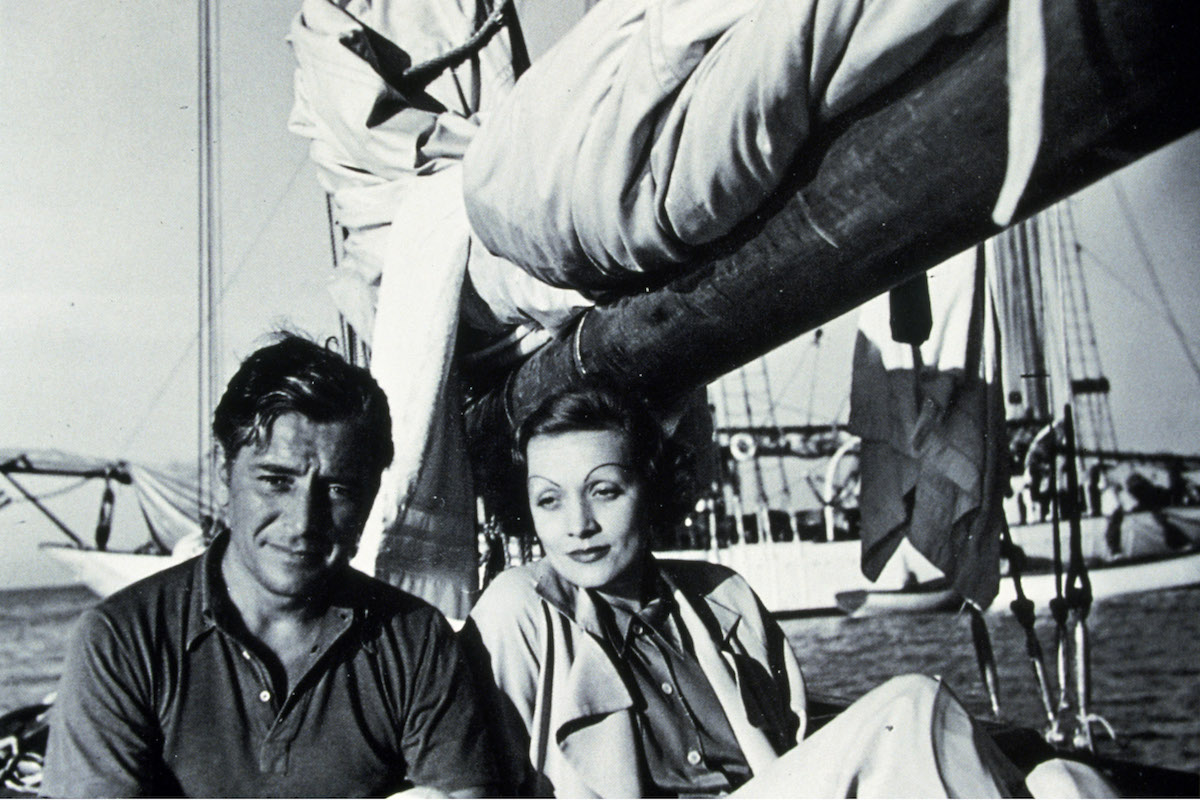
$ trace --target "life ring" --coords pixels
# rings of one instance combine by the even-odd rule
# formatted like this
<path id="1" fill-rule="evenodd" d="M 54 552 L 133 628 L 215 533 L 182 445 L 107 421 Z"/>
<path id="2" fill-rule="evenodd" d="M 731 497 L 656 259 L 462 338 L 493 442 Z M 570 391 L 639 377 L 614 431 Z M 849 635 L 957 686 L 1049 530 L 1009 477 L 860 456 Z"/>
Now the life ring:
<path id="1" fill-rule="evenodd" d="M 738 461 L 745 461 L 754 457 L 757 450 L 757 445 L 754 438 L 750 433 L 741 432 L 733 435 L 729 441 L 729 450 L 734 459 Z"/>

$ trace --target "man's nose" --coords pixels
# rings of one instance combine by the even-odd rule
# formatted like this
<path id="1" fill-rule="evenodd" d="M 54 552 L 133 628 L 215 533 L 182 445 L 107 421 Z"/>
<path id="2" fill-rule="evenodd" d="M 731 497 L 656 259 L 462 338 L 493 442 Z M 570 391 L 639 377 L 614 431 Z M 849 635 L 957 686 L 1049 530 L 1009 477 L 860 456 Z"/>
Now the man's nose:
<path id="1" fill-rule="evenodd" d="M 299 481 L 288 498 L 287 517 L 289 532 L 301 536 L 310 534 L 318 530 L 326 509 L 323 494 L 312 481 Z"/>

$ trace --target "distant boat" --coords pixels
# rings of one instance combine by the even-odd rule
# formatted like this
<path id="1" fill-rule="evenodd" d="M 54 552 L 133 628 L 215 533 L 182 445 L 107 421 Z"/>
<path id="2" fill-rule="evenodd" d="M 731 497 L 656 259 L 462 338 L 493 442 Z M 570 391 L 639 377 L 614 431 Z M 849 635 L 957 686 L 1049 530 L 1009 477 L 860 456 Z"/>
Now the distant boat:
<path id="1" fill-rule="evenodd" d="M 203 549 L 203 520 L 211 514 L 207 506 L 201 509 L 195 473 L 187 468 L 170 469 L 150 467 L 122 460 L 96 459 L 58 451 L 29 449 L 25 450 L 0 450 L 0 474 L 69 541 L 62 543 L 43 543 L 41 552 L 70 569 L 76 581 L 102 597 L 198 552 Z M 96 528 L 86 534 L 62 520 L 22 483 L 25 476 L 53 477 L 71 481 L 86 480 L 104 481 Z M 134 494 L 146 526 L 147 540 L 134 551 L 109 549 L 113 515 L 119 491 Z"/>
<path id="2" fill-rule="evenodd" d="M 1200 585 L 1200 545 L 1192 545 L 1179 552 L 1136 557 L 1118 557 L 1108 562 L 1091 564 L 1087 571 L 1092 599 L 1100 601 L 1123 595 Z M 1061 594 L 1054 573 L 1042 570 L 1025 574 L 1021 580 L 1022 591 L 1041 613 L 1049 613 L 1049 603 Z M 1015 582 L 1005 579 L 991 607 L 995 611 L 1006 610 L 1017 597 Z"/>
<path id="3" fill-rule="evenodd" d="M 874 589 L 845 591 L 837 594 L 838 608 L 849 616 L 859 617 L 938 612 L 960 609 L 963 605 L 962 597 L 942 578 L 931 582 L 893 590 Z"/>
<path id="4" fill-rule="evenodd" d="M 1019 466 L 1005 507 L 1009 537 L 1033 562 L 1055 558 L 1053 515 L 1064 516 L 1058 527 L 1059 558 L 1069 559 L 1066 495 L 1066 462 L 1070 451 L 1079 478 L 1080 556 L 1089 567 L 1105 571 L 1093 588 L 1098 598 L 1200 582 L 1187 548 L 1200 542 L 1200 504 L 1200 485 L 1193 481 L 1200 457 L 1168 453 L 1136 453 L 1118 451 L 1107 397 L 1110 386 L 1100 369 L 1069 201 L 1002 233 L 989 245 L 988 268 L 998 272 L 1004 376 L 1011 462 Z M 943 575 L 927 563 L 913 571 L 911 556 L 887 567 L 874 584 L 863 577 L 858 541 L 858 445 L 843 423 L 781 425 L 777 410 L 784 400 L 774 394 L 766 360 L 758 360 L 708 387 L 709 403 L 716 413 L 719 456 L 713 493 L 681 538 L 688 557 L 705 557 L 734 567 L 746 575 L 771 610 L 789 613 L 853 607 L 857 614 L 954 604 L 927 591 L 927 583 Z M 1080 428 L 1069 452 L 1053 410 L 1055 397 L 1070 397 L 1079 408 Z M 1031 576 L 1032 596 L 1043 612 L 1054 593 L 1043 577 Z M 813 514 L 800 508 L 799 492 L 810 490 L 822 504 L 820 522 L 813 531 Z M 992 608 L 1006 608 L 1013 593 L 1008 580 Z M 1146 479 L 1140 472 L 1158 473 L 1159 484 Z M 1156 568 L 1142 564 L 1145 557 L 1155 557 Z M 1055 342 L 1057 328 L 1068 341 Z M 819 331 L 811 351 L 818 352 Z"/>

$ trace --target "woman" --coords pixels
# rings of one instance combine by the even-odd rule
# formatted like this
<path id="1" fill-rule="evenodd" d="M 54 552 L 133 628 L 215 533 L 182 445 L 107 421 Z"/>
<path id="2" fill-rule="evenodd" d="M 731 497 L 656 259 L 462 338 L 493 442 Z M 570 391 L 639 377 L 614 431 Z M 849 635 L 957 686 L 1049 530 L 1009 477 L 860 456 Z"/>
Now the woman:
<path id="1" fill-rule="evenodd" d="M 530 516 L 546 555 L 541 561 L 504 572 L 493 581 L 473 611 L 465 636 L 492 670 L 503 746 L 510 751 L 516 793 L 575 797 L 721 796 L 739 789 L 748 796 L 992 796 L 1025 792 L 1020 775 L 976 729 L 959 703 L 939 682 L 915 675 L 892 680 L 862 698 L 812 738 L 803 740 L 806 717 L 803 679 L 786 639 L 746 582 L 730 569 L 704 562 L 658 560 L 649 552 L 653 532 L 678 522 L 686 505 L 682 471 L 661 429 L 642 405 L 606 386 L 585 383 L 549 397 L 517 430 L 517 452 L 526 469 Z"/>

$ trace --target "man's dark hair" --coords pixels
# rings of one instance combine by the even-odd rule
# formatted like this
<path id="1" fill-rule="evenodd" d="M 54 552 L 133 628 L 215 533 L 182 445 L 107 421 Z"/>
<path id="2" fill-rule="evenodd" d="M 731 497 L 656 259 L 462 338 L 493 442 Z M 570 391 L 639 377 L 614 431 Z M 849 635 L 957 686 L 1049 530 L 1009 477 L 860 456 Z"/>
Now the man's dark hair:
<path id="1" fill-rule="evenodd" d="M 613 431 L 625 434 L 634 468 L 646 483 L 651 524 L 662 534 L 682 521 L 690 507 L 694 486 L 686 453 L 666 435 L 664 429 L 640 399 L 606 381 L 586 379 L 569 385 L 545 398 L 516 428 L 514 455 L 517 463 L 523 466 L 529 441 L 536 436 L 581 431 Z"/>
<path id="2" fill-rule="evenodd" d="M 391 433 L 391 420 L 386 396 L 367 370 L 347 363 L 340 355 L 296 334 L 280 333 L 276 342 L 258 350 L 245 359 L 229 383 L 214 413 L 213 432 L 228 466 L 246 444 L 260 445 L 268 439 L 274 422 L 284 414 L 294 411 L 318 423 L 353 421 L 360 423 L 370 447 L 361 455 L 378 475 L 389 465 L 394 455 Z"/>

